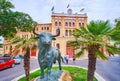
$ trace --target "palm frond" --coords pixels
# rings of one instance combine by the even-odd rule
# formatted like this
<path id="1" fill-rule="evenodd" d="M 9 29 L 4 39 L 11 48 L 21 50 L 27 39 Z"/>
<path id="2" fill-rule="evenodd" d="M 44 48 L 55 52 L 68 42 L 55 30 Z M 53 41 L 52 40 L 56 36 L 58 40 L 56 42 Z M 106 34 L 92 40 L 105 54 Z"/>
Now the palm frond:
<path id="1" fill-rule="evenodd" d="M 75 32 L 73 34 L 74 37 L 78 37 L 82 34 L 78 33 L 81 31 L 79 29 L 75 29 Z"/>
<path id="2" fill-rule="evenodd" d="M 114 46 L 110 45 L 111 38 L 112 40 L 116 40 L 117 42 L 120 41 L 120 30 L 117 30 L 114 28 L 112 26 L 109 22 L 110 21 L 91 21 L 87 26 L 87 28 L 83 27 L 80 27 L 78 30 L 77 28 L 73 34 L 73 36 L 74 36 L 76 40 L 73 40 L 69 42 L 72 43 L 74 48 L 77 49 L 79 48 L 80 50 L 82 45 L 86 46 L 86 50 L 87 48 L 88 50 L 89 46 L 95 46 L 93 45 L 97 46 L 98 50 L 100 48 L 104 48 L 106 52 L 107 52 L 111 55 L 115 55 L 113 54 L 118 53 L 120 54 L 120 49 L 119 49 Z M 107 60 L 107 59 L 106 55 L 102 54 L 103 53 L 99 50 L 97 51 L 96 52 L 97 57 L 102 59 Z M 79 57 L 83 52 L 82 50 L 78 52 L 77 56 Z"/>
<path id="3" fill-rule="evenodd" d="M 99 35 L 106 34 L 109 30 L 110 32 L 111 27 L 112 28 L 110 24 L 109 25 L 109 21 L 91 21 L 89 25 L 88 26 L 88 30 L 94 35 Z"/>
<path id="4" fill-rule="evenodd" d="M 20 38 L 18 37 L 14 37 L 16 38 L 11 39 L 12 44 L 14 44 L 20 42 Z"/>
<path id="5" fill-rule="evenodd" d="M 39 47 L 35 44 L 33 45 L 32 45 L 31 49 L 32 51 L 36 51 L 38 48 Z"/>
<path id="6" fill-rule="evenodd" d="M 84 56 L 84 51 L 87 50 L 87 47 L 82 47 L 80 51 L 76 53 L 75 57 L 76 56 L 78 58 L 82 56 L 83 54 Z"/>
<path id="7" fill-rule="evenodd" d="M 80 52 L 76 53 L 75 57 L 78 58 L 84 54 L 83 51 L 78 51 Z"/>
<path id="8" fill-rule="evenodd" d="M 106 54 L 103 54 L 100 50 L 96 50 L 96 52 L 95 53 L 98 58 L 104 60 L 108 60 L 107 56 L 104 55 Z"/>
<path id="9" fill-rule="evenodd" d="M 19 54 L 20 50 L 21 49 L 16 49 L 12 54 L 15 56 Z"/>
<path id="10" fill-rule="evenodd" d="M 110 34 L 109 32 L 109 36 L 110 36 L 112 40 L 116 41 L 120 41 L 120 30 L 113 30 Z"/>
<path id="11" fill-rule="evenodd" d="M 21 47 L 22 49 L 22 53 L 25 53 L 26 49 L 26 45 L 22 45 Z"/>
<path id="12" fill-rule="evenodd" d="M 110 54 L 108 55 L 120 54 L 120 48 L 119 48 L 116 46 L 111 45 L 110 47 L 110 45 L 106 45 L 106 51 Z"/>
<path id="13" fill-rule="evenodd" d="M 72 44 L 70 47 L 75 49 L 76 50 L 81 48 L 81 46 L 88 45 L 88 42 L 82 40 L 78 40 L 74 41 L 70 40 L 72 41 L 67 41 Z"/>

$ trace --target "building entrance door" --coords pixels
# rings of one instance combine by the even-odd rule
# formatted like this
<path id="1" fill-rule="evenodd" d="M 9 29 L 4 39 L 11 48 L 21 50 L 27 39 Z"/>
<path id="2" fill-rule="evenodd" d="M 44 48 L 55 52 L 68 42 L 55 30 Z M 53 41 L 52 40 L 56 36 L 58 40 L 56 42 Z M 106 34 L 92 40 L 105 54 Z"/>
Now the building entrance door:
<path id="1" fill-rule="evenodd" d="M 31 56 L 36 56 L 36 51 L 31 51 Z"/>
<path id="2" fill-rule="evenodd" d="M 74 54 L 74 49 L 72 48 L 71 47 L 72 44 L 71 43 L 67 43 L 66 50 L 66 54 L 70 55 L 69 56 L 69 58 L 73 58 L 73 57 L 75 53 Z"/>

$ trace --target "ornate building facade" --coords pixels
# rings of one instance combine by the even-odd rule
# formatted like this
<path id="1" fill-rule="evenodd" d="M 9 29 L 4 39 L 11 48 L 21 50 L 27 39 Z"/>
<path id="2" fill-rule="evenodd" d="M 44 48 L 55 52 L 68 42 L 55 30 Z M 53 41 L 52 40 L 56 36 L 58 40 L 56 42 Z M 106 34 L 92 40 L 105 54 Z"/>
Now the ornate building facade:
<path id="1" fill-rule="evenodd" d="M 74 55 L 76 51 L 71 48 L 70 49 L 71 44 L 67 42 L 70 40 L 74 40 L 74 36 L 73 38 L 72 33 L 76 30 L 74 29 L 81 27 L 79 26 L 83 26 L 86 27 L 87 23 L 87 15 L 86 13 L 82 14 L 72 13 L 72 9 L 68 9 L 67 12 L 68 13 L 56 13 L 52 12 L 51 19 L 51 23 L 39 24 L 37 26 L 35 30 L 37 33 L 44 32 L 49 32 L 53 34 L 56 34 L 56 29 L 59 28 L 60 28 L 60 32 L 61 32 L 59 37 L 57 37 L 55 41 L 52 42 L 52 46 L 54 47 L 58 47 L 60 50 L 63 57 L 66 54 L 68 54 L 71 59 Z M 28 32 L 27 33 L 23 32 L 19 32 L 16 34 L 20 37 L 25 36 L 29 38 L 33 35 L 32 34 Z M 32 53 L 31 56 L 37 56 L 37 53 Z"/>
<path id="2" fill-rule="evenodd" d="M 36 27 L 36 32 L 44 32 L 42 31 L 47 32 L 49 32 L 53 34 L 56 34 L 56 29 L 59 28 L 60 28 L 60 33 L 61 31 L 59 38 L 58 36 L 54 42 L 53 40 L 52 46 L 54 47 L 58 47 L 60 50 L 62 54 L 63 57 L 66 53 L 67 54 L 71 57 L 73 57 L 75 53 L 75 49 L 74 51 L 71 47 L 70 49 L 71 44 L 67 42 L 70 40 L 74 40 L 74 36 L 73 38 L 72 34 L 76 28 L 80 28 L 78 27 L 82 26 L 86 27 L 87 23 L 87 15 L 86 13 L 82 14 L 76 14 L 78 13 L 73 14 L 72 11 L 72 9 L 68 9 L 67 13 L 56 13 L 52 12 L 51 19 L 51 23 L 45 24 L 38 24 L 37 29 Z"/>

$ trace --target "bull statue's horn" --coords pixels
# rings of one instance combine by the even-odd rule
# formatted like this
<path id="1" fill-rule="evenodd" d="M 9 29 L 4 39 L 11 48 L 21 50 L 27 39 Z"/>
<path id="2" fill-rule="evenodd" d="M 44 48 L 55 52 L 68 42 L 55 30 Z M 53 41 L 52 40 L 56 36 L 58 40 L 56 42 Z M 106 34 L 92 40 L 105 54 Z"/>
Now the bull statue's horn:
<path id="1" fill-rule="evenodd" d="M 35 30 L 36 25 L 34 24 L 33 34 L 38 35 L 40 35 L 36 33 Z"/>
<path id="2" fill-rule="evenodd" d="M 60 35 L 60 30 L 59 27 L 56 31 L 57 34 L 55 35 L 52 36 L 55 37 L 56 37 Z"/>

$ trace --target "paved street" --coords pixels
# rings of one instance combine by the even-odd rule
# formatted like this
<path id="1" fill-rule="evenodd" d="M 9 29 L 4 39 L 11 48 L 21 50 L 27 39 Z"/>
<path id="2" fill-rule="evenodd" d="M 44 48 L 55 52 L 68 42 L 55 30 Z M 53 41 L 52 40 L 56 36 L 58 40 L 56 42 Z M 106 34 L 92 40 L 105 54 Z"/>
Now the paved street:
<path id="1" fill-rule="evenodd" d="M 96 69 L 97 67 L 97 72 L 107 81 L 120 81 L 120 56 L 116 56 L 118 57 L 111 57 L 109 61 L 97 61 L 97 66 Z"/>
<path id="2" fill-rule="evenodd" d="M 113 57 L 109 57 L 111 58 L 107 61 L 105 61 L 97 60 L 96 68 L 96 72 L 101 76 L 107 81 L 120 81 L 120 56 L 117 56 Z M 76 61 L 76 64 L 74 65 L 85 67 L 87 68 L 88 63 L 87 60 L 79 60 L 81 61 Z M 71 62 L 68 64 L 73 65 L 73 63 Z"/>
<path id="3" fill-rule="evenodd" d="M 97 73 L 101 75 L 106 81 L 120 81 L 120 77 L 119 79 L 120 73 L 120 67 L 119 69 L 120 63 L 120 57 L 116 56 L 118 57 L 111 57 L 109 61 L 102 61 L 98 60 L 97 63 L 97 68 L 96 66 L 97 70 L 96 68 Z M 13 68 L 11 68 L 0 71 L 0 81 L 10 81 L 15 78 L 23 74 L 24 74 L 23 63 L 19 65 L 17 65 Z M 69 65 L 75 65 L 85 67 L 87 67 L 87 63 L 88 64 L 86 59 L 82 60 L 76 60 L 75 64 L 73 64 L 72 60 L 69 61 Z M 31 61 L 31 70 L 33 70 L 39 67 L 36 59 L 32 58 Z"/>
<path id="4" fill-rule="evenodd" d="M 15 78 L 19 76 L 24 74 L 23 61 L 21 64 L 17 65 L 13 68 L 10 68 L 3 70 L 0 71 L 0 81 L 10 81 Z M 30 69 L 33 70 L 37 68 L 38 68 L 38 63 L 37 65 L 36 59 L 31 59 L 31 65 Z"/>

